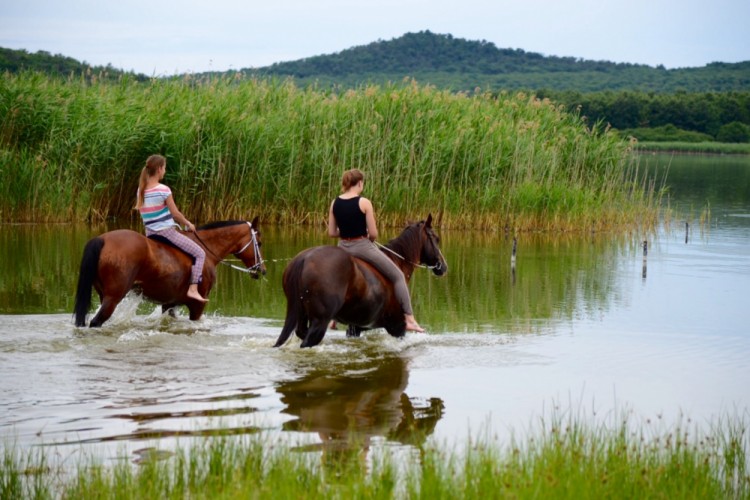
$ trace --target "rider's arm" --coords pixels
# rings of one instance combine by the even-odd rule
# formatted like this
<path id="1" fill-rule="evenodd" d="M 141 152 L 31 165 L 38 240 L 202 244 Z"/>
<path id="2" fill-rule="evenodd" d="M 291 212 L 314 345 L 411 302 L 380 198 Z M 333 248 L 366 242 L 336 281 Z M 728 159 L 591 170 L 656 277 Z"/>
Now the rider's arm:
<path id="1" fill-rule="evenodd" d="M 368 233 L 368 237 L 371 241 L 375 241 L 378 236 L 378 232 L 375 219 L 374 210 L 371 202 L 366 198 L 361 197 L 359 203 L 360 208 L 366 216 L 367 229 Z"/>
<path id="2" fill-rule="evenodd" d="M 173 196 L 170 195 L 165 201 L 166 204 L 174 220 L 190 231 L 195 231 L 195 227 L 179 210 L 176 205 L 174 201 Z"/>
<path id="3" fill-rule="evenodd" d="M 328 235 L 335 238 L 340 236 L 339 231 L 333 211 L 333 203 L 332 201 L 329 211 L 328 231 Z"/>

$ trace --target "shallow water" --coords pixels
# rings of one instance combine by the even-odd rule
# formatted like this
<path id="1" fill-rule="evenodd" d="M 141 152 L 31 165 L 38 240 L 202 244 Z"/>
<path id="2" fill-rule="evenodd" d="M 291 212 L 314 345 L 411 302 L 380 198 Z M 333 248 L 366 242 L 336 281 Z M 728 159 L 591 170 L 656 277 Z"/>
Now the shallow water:
<path id="1" fill-rule="evenodd" d="M 320 346 L 302 351 L 295 338 L 279 350 L 271 347 L 280 331 L 286 306 L 279 280 L 287 259 L 306 246 L 327 242 L 318 228 L 262 228 L 269 275 L 258 282 L 222 266 L 205 318 L 191 323 L 183 312 L 175 319 L 161 316 L 155 306 L 130 295 L 102 330 L 74 329 L 71 314 L 79 254 L 86 239 L 109 228 L 69 226 L 2 226 L 0 235 L 0 437 L 23 448 L 42 443 L 63 457 L 90 449 L 107 458 L 140 459 L 144 449 L 163 449 L 210 433 L 263 434 L 289 440 L 307 450 L 336 449 L 373 444 L 410 447 L 428 440 L 461 444 L 471 434 L 490 431 L 503 439 L 523 430 L 552 407 L 587 415 L 613 416 L 624 410 L 639 418 L 672 420 L 684 415 L 700 423 L 731 414 L 747 414 L 750 403 L 750 339 L 748 299 L 750 277 L 750 160 L 716 157 L 712 159 L 674 158 L 670 164 L 671 206 L 679 215 L 655 234 L 550 236 L 519 235 L 515 270 L 510 267 L 511 240 L 506 235 L 440 231 L 450 271 L 444 279 L 417 272 L 411 286 L 417 317 L 429 331 L 397 340 L 380 331 L 367 332 L 359 339 L 347 339 L 342 331 L 329 331 Z M 642 240 L 648 241 L 648 255 L 643 259 Z"/>

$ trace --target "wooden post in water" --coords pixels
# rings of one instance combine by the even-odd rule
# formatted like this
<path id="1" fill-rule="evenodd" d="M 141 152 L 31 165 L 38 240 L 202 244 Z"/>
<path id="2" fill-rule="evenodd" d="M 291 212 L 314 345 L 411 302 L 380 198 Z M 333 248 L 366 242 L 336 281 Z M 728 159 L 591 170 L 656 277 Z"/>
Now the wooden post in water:
<path id="1" fill-rule="evenodd" d="M 511 269 L 512 283 L 514 286 L 516 279 L 516 260 L 517 242 L 517 238 L 515 237 L 514 236 L 513 241 L 511 260 Z"/>
<path id="2" fill-rule="evenodd" d="M 688 242 L 689 228 L 689 224 L 686 220 L 685 225 L 685 241 L 686 245 Z"/>
<path id="3" fill-rule="evenodd" d="M 647 263 L 648 245 L 647 240 L 643 240 L 643 262 L 642 273 L 642 277 L 645 281 L 647 274 Z"/>

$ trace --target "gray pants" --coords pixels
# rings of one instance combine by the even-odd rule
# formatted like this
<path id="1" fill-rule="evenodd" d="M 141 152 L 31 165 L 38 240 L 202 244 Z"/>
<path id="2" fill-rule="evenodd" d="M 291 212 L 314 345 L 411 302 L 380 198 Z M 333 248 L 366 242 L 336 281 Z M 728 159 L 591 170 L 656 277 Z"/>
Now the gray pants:
<path id="1" fill-rule="evenodd" d="M 404 314 L 413 315 L 409 292 L 404 275 L 400 269 L 372 242 L 367 238 L 352 240 L 339 240 L 338 246 L 344 249 L 350 254 L 363 260 L 369 263 L 375 267 L 389 279 L 393 284 L 396 297 L 403 310 Z"/>

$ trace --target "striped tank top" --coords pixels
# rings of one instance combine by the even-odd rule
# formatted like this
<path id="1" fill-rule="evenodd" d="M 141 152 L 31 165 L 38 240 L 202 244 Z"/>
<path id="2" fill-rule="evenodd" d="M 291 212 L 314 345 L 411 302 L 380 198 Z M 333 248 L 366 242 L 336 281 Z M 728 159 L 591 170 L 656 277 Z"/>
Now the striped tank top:
<path id="1" fill-rule="evenodd" d="M 159 184 L 151 189 L 144 190 L 144 201 L 139 211 L 146 229 L 150 231 L 157 231 L 177 226 L 166 204 L 166 200 L 172 195 L 170 188 L 163 184 Z"/>

